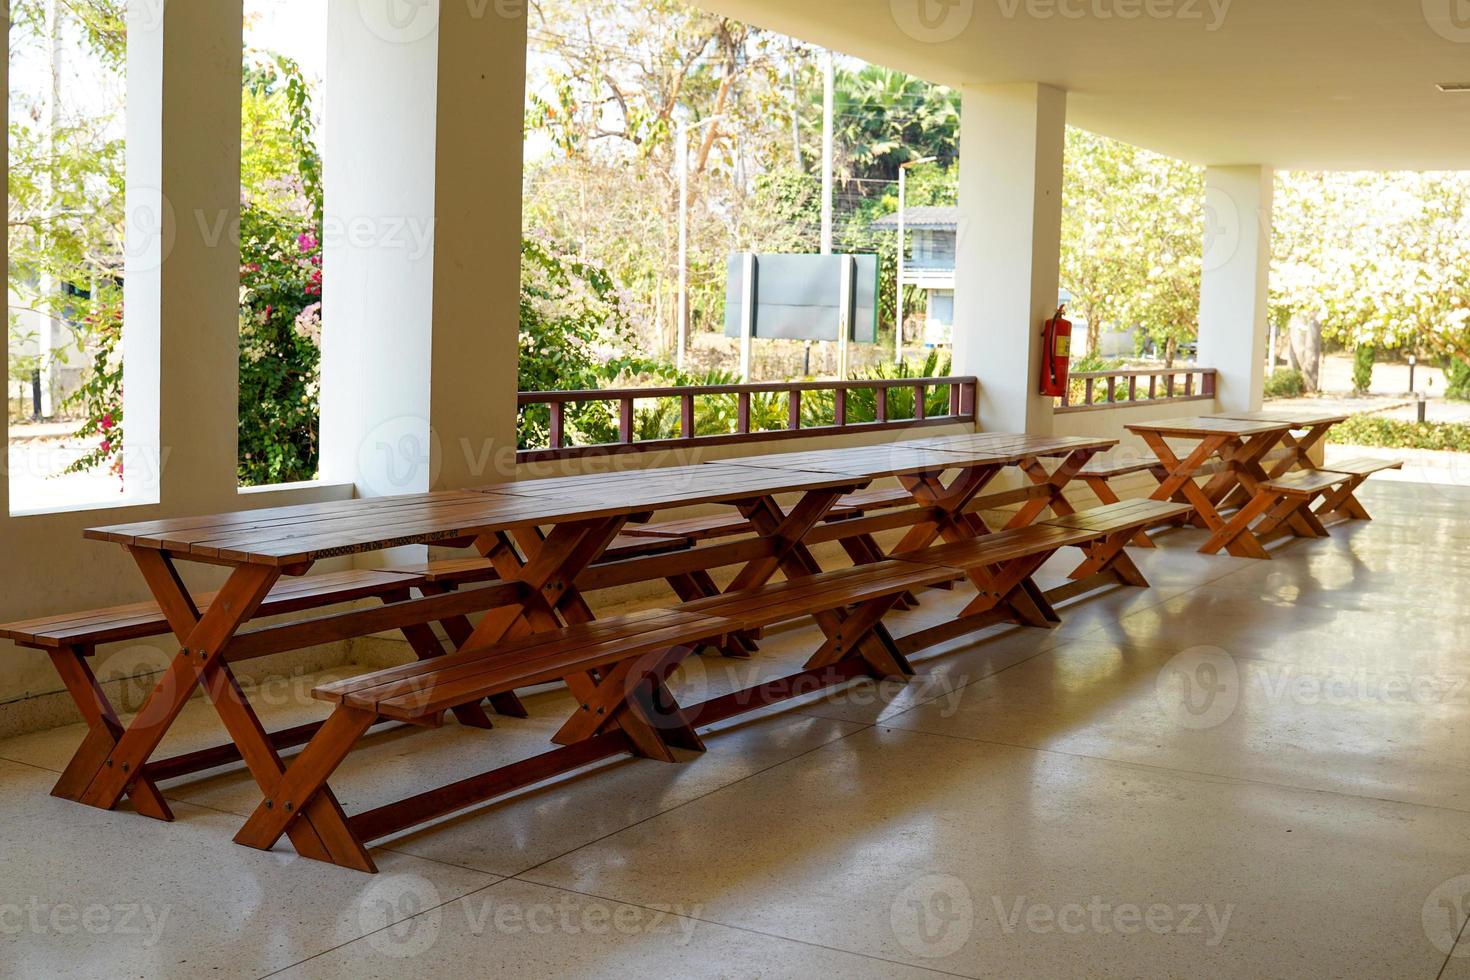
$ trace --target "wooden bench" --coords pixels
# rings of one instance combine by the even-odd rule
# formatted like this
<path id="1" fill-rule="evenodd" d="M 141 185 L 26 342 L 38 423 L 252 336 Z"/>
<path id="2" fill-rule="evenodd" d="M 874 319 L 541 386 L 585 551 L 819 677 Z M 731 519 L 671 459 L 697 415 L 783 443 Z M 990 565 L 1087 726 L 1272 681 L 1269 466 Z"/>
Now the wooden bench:
<path id="1" fill-rule="evenodd" d="M 1138 535 L 1148 528 L 1171 522 L 1192 513 L 1192 507 L 1184 503 L 1146 499 L 1137 499 L 1108 504 L 1042 522 L 1048 525 L 1095 532 L 1103 536 L 1081 547 L 1088 557 L 1068 576 L 1076 582 L 1098 575 L 1108 575 L 1121 584 L 1145 588 L 1149 583 L 1125 552 L 1126 545 L 1138 543 Z"/>
<path id="2" fill-rule="evenodd" d="M 46 651 L 88 727 L 88 735 L 51 792 L 53 796 L 78 801 L 100 760 L 106 758 L 124 730 L 118 715 L 87 662 L 98 646 L 168 635 L 171 631 L 167 618 L 156 602 L 143 602 L 16 622 L 0 626 L 0 636 L 22 646 Z M 408 599 L 412 588 L 423 584 L 421 575 L 389 570 L 351 570 L 314 576 L 281 579 L 272 588 L 256 614 L 256 618 L 287 614 L 368 598 L 393 603 Z M 239 749 L 231 743 L 149 763 L 149 777 L 134 784 L 132 798 L 139 810 L 162 819 L 171 819 L 171 812 L 154 785 L 158 780 L 205 770 L 239 760 Z M 429 659 L 444 654 L 443 646 L 426 625 L 402 628 L 418 656 Z M 305 744 L 320 726 L 303 725 L 269 735 L 272 745 L 278 749 Z M 466 706 L 458 714 L 462 723 L 487 729 L 492 722 L 478 706 Z M 496 708 L 503 713 L 524 716 L 524 708 L 512 694 L 497 698 Z M 199 597 L 200 612 L 207 611 L 217 594 L 209 593 Z"/>
<path id="3" fill-rule="evenodd" d="M 1248 531 L 1261 543 L 1289 532 L 1299 537 L 1326 537 L 1327 530 L 1311 509 L 1314 501 L 1352 479 L 1348 475 L 1322 470 L 1297 470 L 1277 477 L 1257 483 L 1249 500 L 1226 522 L 1215 531 L 1200 550 L 1204 553 L 1215 553 Z"/>
<path id="4" fill-rule="evenodd" d="M 619 752 L 672 762 L 674 748 L 703 749 L 695 727 L 740 710 L 736 695 L 714 700 L 692 712 L 680 708 L 665 684 L 670 674 L 695 647 L 738 630 L 789 618 L 795 609 L 815 614 L 827 638 L 808 662 L 805 673 L 839 667 L 836 677 L 903 675 L 912 671 L 877 631 L 883 614 L 904 591 L 963 574 L 957 570 L 892 561 L 798 578 L 702 599 L 675 609 L 642 612 L 539 633 L 320 686 L 312 694 L 335 707 L 317 735 L 265 795 L 235 839 L 243 845 L 269 850 L 302 816 L 311 820 L 331 862 L 369 872 L 376 870 L 364 843 Z M 563 746 L 527 765 L 518 763 L 349 818 L 341 810 L 327 782 L 359 738 L 382 717 L 427 727 L 437 725 L 445 711 L 524 686 L 564 679 L 578 708 L 552 739 Z"/>
<path id="5" fill-rule="evenodd" d="M 1094 458 L 1079 472 L 1079 476 L 1091 490 L 1100 503 L 1106 505 L 1120 503 L 1120 498 L 1110 484 L 1112 480 L 1141 473 L 1160 471 L 1160 465 L 1155 458 L 1121 457 L 1113 459 Z M 1149 548 L 1157 547 L 1145 528 L 1141 528 L 1135 534 L 1133 543 L 1140 547 Z"/>
<path id="6" fill-rule="evenodd" d="M 1391 470 L 1401 470 L 1405 463 L 1401 460 L 1383 460 L 1366 457 L 1358 457 L 1324 466 L 1325 470 L 1348 477 L 1343 484 L 1327 494 L 1315 512 L 1319 520 L 1336 514 L 1345 520 L 1372 520 L 1371 516 L 1356 497 L 1356 492 L 1366 480 L 1374 474 Z"/>

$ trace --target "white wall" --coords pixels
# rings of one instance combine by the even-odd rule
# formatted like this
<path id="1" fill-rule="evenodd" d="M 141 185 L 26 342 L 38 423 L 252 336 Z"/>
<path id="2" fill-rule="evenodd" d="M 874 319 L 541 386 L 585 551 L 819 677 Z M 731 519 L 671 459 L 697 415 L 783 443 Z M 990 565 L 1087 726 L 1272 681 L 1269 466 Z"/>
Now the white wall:
<path id="1" fill-rule="evenodd" d="M 1268 283 L 1270 260 L 1273 193 L 1273 168 L 1260 166 L 1211 167 L 1206 169 L 1205 232 L 1199 320 L 1199 364 L 1217 369 L 1217 394 L 1222 410 L 1253 411 L 1262 407 L 1268 326 Z"/>

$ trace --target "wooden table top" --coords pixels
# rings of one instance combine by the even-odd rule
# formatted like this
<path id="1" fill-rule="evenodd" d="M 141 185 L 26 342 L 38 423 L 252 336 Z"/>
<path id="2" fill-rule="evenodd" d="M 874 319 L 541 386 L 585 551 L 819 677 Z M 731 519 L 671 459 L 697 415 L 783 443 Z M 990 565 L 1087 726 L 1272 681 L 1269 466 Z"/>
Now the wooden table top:
<path id="1" fill-rule="evenodd" d="M 1231 412 L 1213 413 L 1210 418 L 1230 419 L 1242 421 L 1280 422 L 1289 424 L 1294 428 L 1309 428 L 1320 425 L 1335 425 L 1346 421 L 1349 416 L 1345 413 L 1331 412 L 1303 408 L 1299 409 L 1272 409 L 1254 412 Z"/>
<path id="2" fill-rule="evenodd" d="M 1040 436 L 1005 433 L 974 433 L 934 437 L 918 440 L 908 444 L 949 452 L 982 454 L 993 461 L 1016 462 L 1029 458 L 1066 456 L 1076 451 L 1088 449 L 1102 451 L 1114 448 L 1119 440 L 1110 438 L 1067 436 Z"/>
<path id="3" fill-rule="evenodd" d="M 1125 426 L 1128 430 L 1137 433 L 1147 432 L 1183 438 L 1204 438 L 1217 435 L 1225 435 L 1242 438 L 1268 433 L 1289 431 L 1292 426 L 1288 423 L 1276 421 L 1257 421 L 1210 417 L 1185 417 L 1179 418 L 1132 423 Z"/>
<path id="4" fill-rule="evenodd" d="M 498 530 L 641 513 L 696 503 L 733 501 L 766 495 L 826 488 L 856 488 L 867 481 L 851 476 L 711 465 L 528 482 L 510 486 L 331 502 L 94 528 L 84 532 L 87 538 L 164 551 L 182 557 L 238 564 L 291 565 L 402 546 L 463 539 Z"/>
<path id="5" fill-rule="evenodd" d="M 940 473 L 946 470 L 995 463 L 987 453 L 947 452 L 903 442 L 859 447 L 849 447 L 784 454 L 774 454 L 723 461 L 720 465 L 784 469 L 809 474 L 843 475 L 871 480 L 890 476 Z"/>

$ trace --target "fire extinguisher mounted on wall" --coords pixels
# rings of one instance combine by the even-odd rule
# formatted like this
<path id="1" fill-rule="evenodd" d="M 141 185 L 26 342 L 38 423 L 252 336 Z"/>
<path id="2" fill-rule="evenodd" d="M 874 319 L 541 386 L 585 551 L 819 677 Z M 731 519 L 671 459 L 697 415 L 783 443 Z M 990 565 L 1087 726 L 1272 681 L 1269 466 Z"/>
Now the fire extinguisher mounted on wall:
<path id="1" fill-rule="evenodd" d="M 1064 318 L 1065 305 L 1059 306 L 1054 317 L 1045 323 L 1043 331 L 1044 348 L 1043 353 L 1040 395 L 1061 397 L 1066 393 L 1069 369 L 1072 323 Z"/>

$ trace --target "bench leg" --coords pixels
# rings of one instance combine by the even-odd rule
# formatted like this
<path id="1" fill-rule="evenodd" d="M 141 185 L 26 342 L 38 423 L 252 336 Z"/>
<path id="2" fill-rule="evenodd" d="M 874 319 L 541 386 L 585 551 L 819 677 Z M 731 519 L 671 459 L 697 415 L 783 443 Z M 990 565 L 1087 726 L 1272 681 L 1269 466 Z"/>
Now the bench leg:
<path id="1" fill-rule="evenodd" d="M 514 692 L 504 692 L 487 699 L 496 713 L 506 717 L 526 718 L 530 714 Z M 462 648 L 469 640 L 473 632 L 473 627 L 466 616 L 455 616 L 440 622 L 456 649 Z M 452 591 L 450 587 L 441 583 L 425 583 L 419 587 L 421 592 L 426 595 L 443 594 Z"/>
<path id="2" fill-rule="evenodd" d="M 1266 559 L 1270 556 L 1250 529 L 1251 523 L 1279 504 L 1281 495 L 1262 490 L 1233 515 L 1230 521 L 1219 526 L 1199 550 L 1205 554 L 1217 554 L 1223 547 L 1233 555 Z"/>
<path id="3" fill-rule="evenodd" d="M 956 618 L 963 619 L 983 614 L 1005 606 L 1020 625 L 1051 629 L 1060 622 L 1056 612 L 1030 579 L 1054 553 L 1053 549 L 1046 552 L 1005 562 L 997 570 L 971 569 L 968 573 L 978 592 L 977 596 Z"/>
<path id="4" fill-rule="evenodd" d="M 689 573 L 667 577 L 667 582 L 681 601 L 688 602 L 719 594 L 719 589 L 704 571 L 701 578 Z M 725 657 L 735 659 L 747 659 L 756 648 L 755 642 L 746 636 L 738 634 L 710 646 Z"/>
<path id="5" fill-rule="evenodd" d="M 1068 577 L 1074 580 L 1082 580 L 1103 572 L 1111 573 L 1120 584 L 1142 588 L 1148 587 L 1147 580 L 1126 552 L 1126 547 L 1133 542 L 1134 530 L 1123 530 L 1084 547 L 1086 558 Z"/>
<path id="6" fill-rule="evenodd" d="M 885 560 L 882 550 L 875 539 L 869 533 L 852 537 L 839 539 L 839 543 L 856 566 L 876 563 Z M 918 598 L 911 592 L 904 592 L 895 608 L 905 610 L 918 607 Z"/>
<path id="7" fill-rule="evenodd" d="M 1083 479 L 1102 505 L 1120 504 L 1121 500 L 1115 493 L 1106 479 L 1096 476 L 1083 477 Z M 1139 547 L 1152 549 L 1158 547 L 1144 528 L 1140 528 L 1132 535 L 1132 543 Z"/>
<path id="8" fill-rule="evenodd" d="M 339 705 L 288 769 L 282 769 L 275 778 L 261 782 L 264 797 L 234 839 L 238 844 L 269 851 L 282 836 L 310 823 L 322 848 L 298 854 L 371 874 L 377 870 L 365 846 L 357 839 L 327 782 L 361 736 L 377 721 L 375 713 Z"/>
<path id="9" fill-rule="evenodd" d="M 1343 485 L 1328 493 L 1322 502 L 1315 510 L 1315 517 L 1326 518 L 1337 515 L 1346 520 L 1372 520 L 1370 515 L 1356 497 L 1356 491 L 1367 481 L 1367 476 L 1352 476 Z"/>
<path id="10" fill-rule="evenodd" d="M 825 667 L 853 657 L 863 661 L 867 673 L 876 679 L 898 679 L 914 675 L 913 668 L 890 642 L 885 642 L 881 634 L 883 617 L 898 604 L 903 593 L 895 593 L 860 605 L 846 615 L 834 613 L 829 617 L 823 617 L 822 627 L 827 639 L 803 666 L 808 670 Z"/>
<path id="11" fill-rule="evenodd" d="M 703 751 L 703 743 L 683 719 L 683 711 L 663 683 L 677 664 L 693 652 L 690 647 L 677 647 L 661 653 L 624 661 L 614 666 L 598 677 L 585 673 L 568 676 L 565 682 L 579 705 L 577 710 L 552 738 L 556 744 L 569 745 L 586 740 L 603 731 L 620 728 L 633 746 L 635 754 L 665 762 L 677 761 L 670 748 L 677 747 Z"/>
<path id="12" fill-rule="evenodd" d="M 101 768 L 125 729 L 86 661 L 85 649 L 76 647 L 48 650 L 54 666 L 88 726 L 88 734 L 51 792 L 52 796 L 79 803 L 86 788 Z M 126 791 L 136 811 L 152 818 L 168 821 L 173 819 L 172 811 L 153 780 L 145 772 Z"/>

